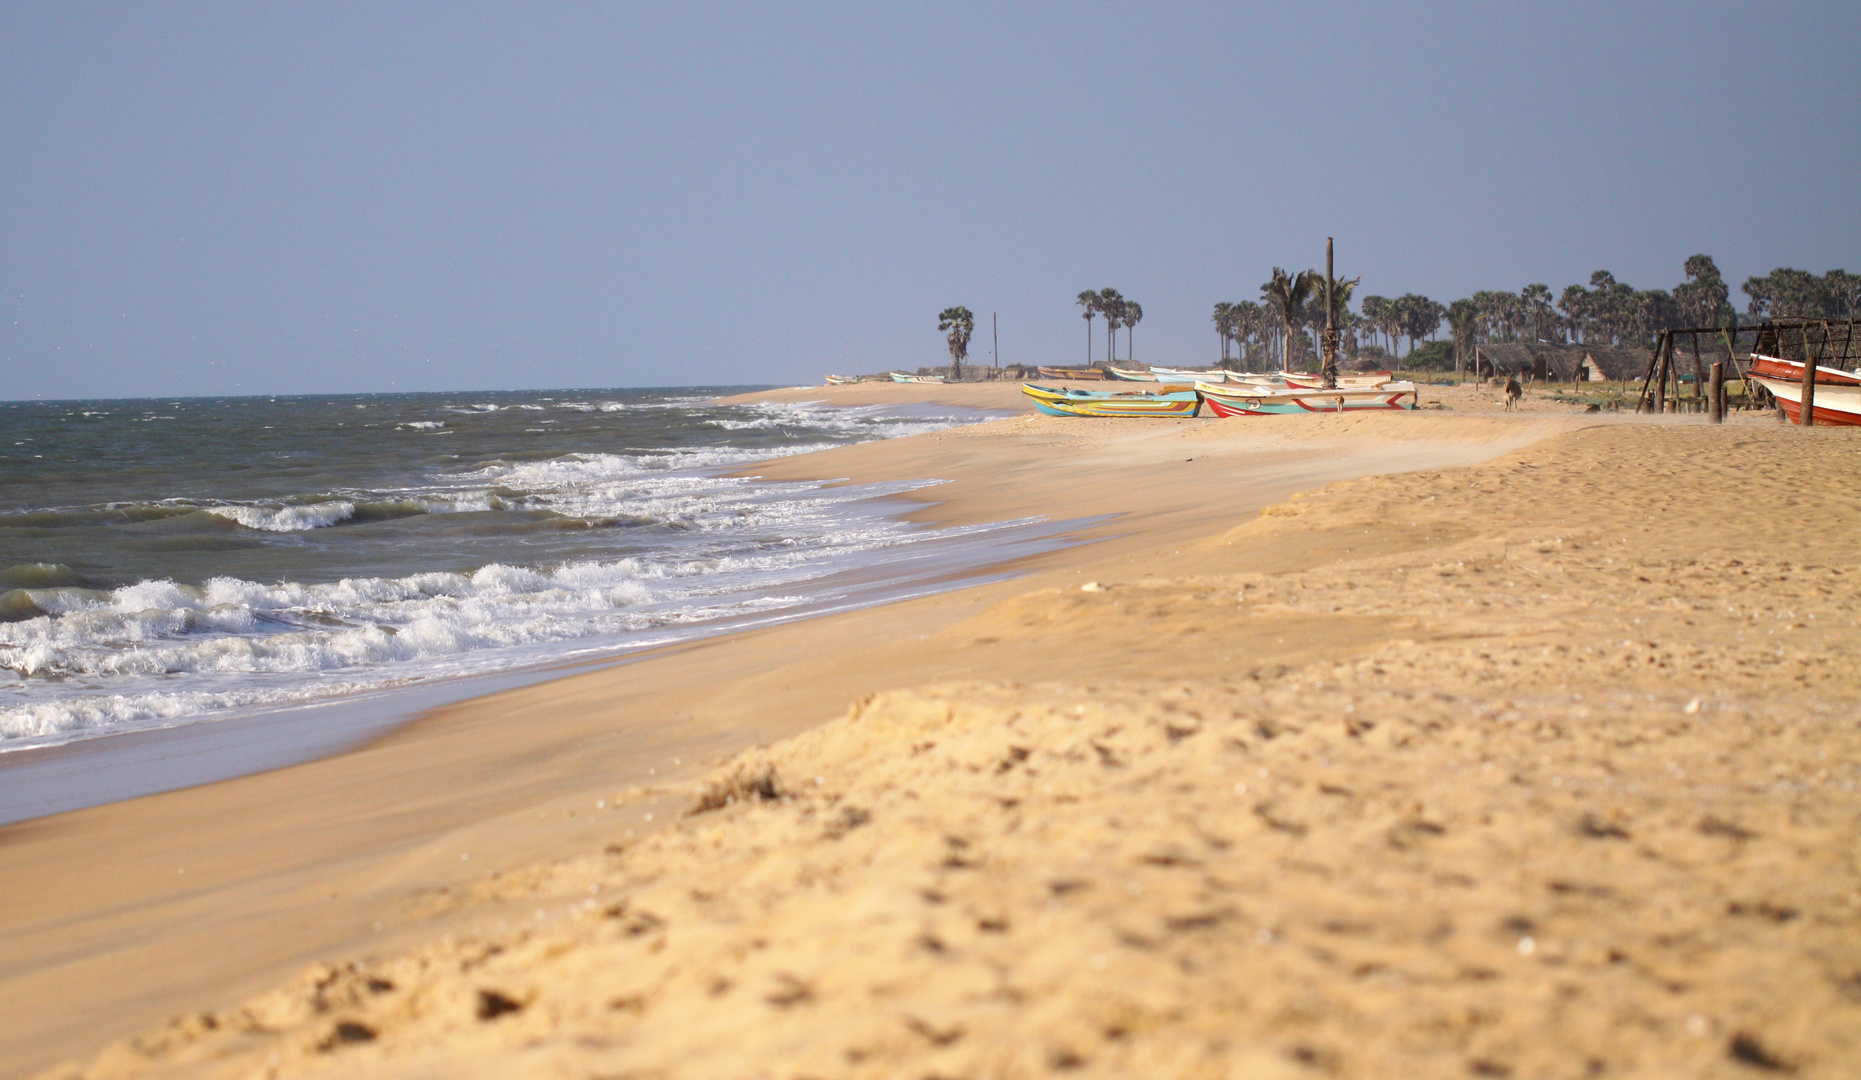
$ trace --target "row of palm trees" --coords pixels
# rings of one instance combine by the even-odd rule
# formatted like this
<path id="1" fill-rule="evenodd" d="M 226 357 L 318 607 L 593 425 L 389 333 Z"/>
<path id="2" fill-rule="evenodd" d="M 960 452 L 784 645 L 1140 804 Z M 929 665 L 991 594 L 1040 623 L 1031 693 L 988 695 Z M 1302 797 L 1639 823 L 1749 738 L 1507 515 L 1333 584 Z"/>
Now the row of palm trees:
<path id="1" fill-rule="evenodd" d="M 1740 289 L 1749 297 L 1748 314 L 1760 318 L 1841 318 L 1861 316 L 1861 275 L 1837 269 L 1820 276 L 1792 268 L 1776 268 L 1769 275 L 1749 278 Z"/>
<path id="2" fill-rule="evenodd" d="M 1492 342 L 1527 340 L 1598 345 L 1648 345 L 1665 329 L 1735 324 L 1740 319 L 1725 281 L 1711 256 L 1697 253 L 1683 263 L 1684 281 L 1672 289 L 1636 289 L 1602 269 L 1590 275 L 1588 287 L 1576 283 L 1555 294 L 1547 284 L 1531 283 L 1516 292 L 1483 290 L 1446 306 L 1414 292 L 1393 298 L 1362 296 L 1359 314 L 1346 309 L 1357 279 L 1338 283 L 1339 310 L 1332 313 L 1347 354 L 1355 360 L 1363 349 L 1398 358 L 1403 337 L 1412 353 L 1423 338 L 1434 339 L 1445 319 L 1456 348 Z M 1290 274 L 1277 266 L 1261 289 L 1261 302 L 1216 303 L 1212 318 L 1221 343 L 1223 361 L 1254 360 L 1281 367 L 1300 365 L 1317 356 L 1317 331 L 1324 326 L 1322 276 L 1313 270 Z M 1741 290 L 1750 298 L 1746 314 L 1755 318 L 1833 318 L 1861 316 L 1861 275 L 1833 269 L 1820 276 L 1788 267 L 1746 281 Z"/>
<path id="3" fill-rule="evenodd" d="M 1131 330 L 1143 317 L 1143 309 L 1139 303 L 1123 296 L 1117 289 L 1107 287 L 1098 291 L 1086 290 L 1077 294 L 1076 303 L 1083 309 L 1082 315 L 1087 325 L 1087 367 L 1093 364 L 1093 338 L 1092 319 L 1104 318 L 1107 337 L 1106 358 L 1109 363 L 1117 360 L 1115 351 L 1116 333 L 1120 328 L 1126 330 L 1127 346 L 1127 361 L 1134 355 Z"/>
<path id="4" fill-rule="evenodd" d="M 1695 254 L 1683 263 L 1684 281 L 1672 289 L 1635 289 L 1604 269 L 1591 274 L 1588 287 L 1572 284 L 1552 302 L 1549 288 L 1541 284 L 1528 285 L 1518 293 L 1481 291 L 1451 306 L 1446 317 L 1457 333 L 1474 342 L 1533 340 L 1604 345 L 1647 345 L 1666 329 L 1736 325 L 1740 319 L 1726 283 L 1710 254 Z M 1741 288 L 1749 298 L 1746 315 L 1751 318 L 1840 318 L 1861 315 L 1861 276 L 1837 269 L 1820 276 L 1790 268 L 1779 268 L 1766 275 L 1749 278 Z"/>
<path id="5" fill-rule="evenodd" d="M 1317 358 L 1320 346 L 1319 333 L 1326 324 L 1324 275 L 1312 269 L 1293 273 L 1274 266 L 1270 280 L 1261 285 L 1261 301 L 1223 302 L 1215 304 L 1212 319 L 1221 341 L 1223 365 L 1248 359 L 1284 369 Z M 1399 339 L 1407 336 L 1412 343 L 1435 332 L 1445 311 L 1440 304 L 1414 293 L 1391 299 L 1372 295 L 1363 297 L 1360 314 L 1351 312 L 1348 307 L 1360 278 L 1334 281 L 1332 322 L 1339 330 L 1347 356 L 1354 359 L 1362 346 L 1374 343 L 1379 336 L 1388 338 L 1392 355 Z"/>

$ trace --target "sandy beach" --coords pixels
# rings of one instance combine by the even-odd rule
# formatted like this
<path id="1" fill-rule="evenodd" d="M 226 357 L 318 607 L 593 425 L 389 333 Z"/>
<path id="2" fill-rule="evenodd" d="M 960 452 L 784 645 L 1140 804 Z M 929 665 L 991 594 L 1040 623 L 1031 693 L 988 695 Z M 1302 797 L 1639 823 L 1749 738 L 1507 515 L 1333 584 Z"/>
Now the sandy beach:
<path id="1" fill-rule="evenodd" d="M 1484 388 L 1424 388 L 1418 413 L 1096 422 L 1034 415 L 1011 382 L 938 386 L 875 384 L 769 391 L 764 399 L 873 404 L 925 401 L 1013 411 L 985 424 L 779 460 L 746 471 L 769 479 L 947 480 L 915 494 L 914 520 L 962 525 L 1036 515 L 1079 522 L 1079 545 L 1013 563 L 1014 576 L 901 603 L 717 638 L 437 711 L 361 748 L 316 762 L 0 828 L 0 1075 L 62 1077 L 1308 1077 L 1853 1076 L 1861 1067 L 1861 491 L 1840 482 L 1861 460 L 1853 430 L 1584 413 L 1535 393 L 1512 415 Z"/>

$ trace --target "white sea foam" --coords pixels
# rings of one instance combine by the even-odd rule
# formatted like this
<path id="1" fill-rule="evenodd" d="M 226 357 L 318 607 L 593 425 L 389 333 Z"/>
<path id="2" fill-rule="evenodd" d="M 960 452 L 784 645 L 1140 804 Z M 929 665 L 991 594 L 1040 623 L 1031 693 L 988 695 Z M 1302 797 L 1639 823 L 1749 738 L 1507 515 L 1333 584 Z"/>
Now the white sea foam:
<path id="1" fill-rule="evenodd" d="M 364 502 L 385 514 L 542 510 L 576 520 L 659 526 L 671 540 L 636 557 L 572 560 L 558 565 L 524 566 L 496 563 L 461 572 L 441 570 L 310 583 L 215 577 L 197 586 L 153 579 L 105 592 L 70 587 L 27 590 L 43 616 L 0 625 L 0 680 L 10 700 L 0 706 L 0 750 L 140 726 L 159 726 L 405 682 L 502 668 L 561 654 L 564 648 L 611 649 L 670 628 L 794 607 L 818 597 L 812 582 L 923 542 L 961 542 L 975 530 L 925 530 L 886 515 L 871 500 L 922 486 L 906 484 L 829 488 L 821 484 L 774 484 L 714 475 L 722 469 L 846 442 L 949 427 L 969 418 L 944 415 L 907 416 L 804 404 L 736 407 L 717 419 L 720 428 L 791 430 L 803 438 L 779 447 L 626 448 L 435 474 L 427 486 L 392 492 L 345 492 L 281 503 L 190 505 L 263 533 L 306 532 L 350 520 Z M 566 402 L 556 407 L 599 412 L 620 402 Z M 440 421 L 412 421 L 402 426 L 436 431 Z M 449 412 L 489 412 L 497 406 L 477 405 Z"/>
<path id="2" fill-rule="evenodd" d="M 355 504 L 344 499 L 306 505 L 269 506 L 257 505 L 228 505 L 208 507 L 207 512 L 236 522 L 250 529 L 271 532 L 295 532 L 326 527 L 347 519 L 355 514 Z"/>

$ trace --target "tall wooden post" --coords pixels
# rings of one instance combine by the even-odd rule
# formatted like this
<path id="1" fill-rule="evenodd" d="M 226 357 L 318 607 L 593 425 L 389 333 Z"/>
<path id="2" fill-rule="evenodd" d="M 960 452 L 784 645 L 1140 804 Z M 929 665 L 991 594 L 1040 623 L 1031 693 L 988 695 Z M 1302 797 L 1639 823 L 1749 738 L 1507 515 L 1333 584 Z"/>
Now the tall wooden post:
<path id="1" fill-rule="evenodd" d="M 1801 388 L 1801 400 L 1799 426 L 1813 426 L 1814 422 L 1813 414 L 1817 371 L 1817 358 L 1811 351 L 1807 321 L 1802 326 L 1805 368 Z"/>
<path id="2" fill-rule="evenodd" d="M 1699 342 L 1699 334 L 1696 329 L 1691 335 L 1695 381 L 1693 398 L 1698 399 L 1704 396 L 1705 389 L 1704 384 L 1706 374 L 1703 364 Z"/>
<path id="3" fill-rule="evenodd" d="M 1711 422 L 1717 424 L 1723 423 L 1725 416 L 1725 376 L 1724 361 L 1714 361 L 1711 366 L 1711 373 L 1709 406 Z"/>
<path id="4" fill-rule="evenodd" d="M 1333 239 L 1328 236 L 1326 251 L 1326 274 L 1325 291 L 1326 323 L 1321 339 L 1322 359 L 1321 366 L 1322 384 L 1325 389 L 1335 389 L 1337 385 L 1337 349 L 1339 337 L 1335 322 L 1335 306 L 1334 299 L 1335 281 L 1333 269 Z"/>
<path id="5" fill-rule="evenodd" d="M 1667 349 L 1667 358 L 1666 367 L 1672 382 L 1672 393 L 1669 407 L 1671 411 L 1678 412 L 1680 408 L 1682 396 L 1682 384 L 1674 354 L 1677 347 L 1677 337 L 1670 332 Z"/>
<path id="6" fill-rule="evenodd" d="M 1663 330 L 1659 340 L 1654 345 L 1654 412 L 1659 413 L 1667 412 L 1667 365 L 1673 356 L 1673 336 Z"/>

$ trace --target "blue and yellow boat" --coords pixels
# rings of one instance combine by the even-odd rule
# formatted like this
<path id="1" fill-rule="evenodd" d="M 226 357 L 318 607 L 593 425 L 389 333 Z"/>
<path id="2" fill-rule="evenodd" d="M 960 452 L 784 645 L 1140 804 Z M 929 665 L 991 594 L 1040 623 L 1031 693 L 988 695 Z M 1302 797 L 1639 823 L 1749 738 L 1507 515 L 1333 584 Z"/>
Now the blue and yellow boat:
<path id="1" fill-rule="evenodd" d="M 1113 417 L 1122 416 L 1196 416 L 1202 403 L 1193 391 L 1161 393 L 1111 391 L 1092 391 L 1061 389 L 1023 384 L 1023 393 L 1033 399 L 1037 409 L 1048 415 L 1063 416 Z"/>

